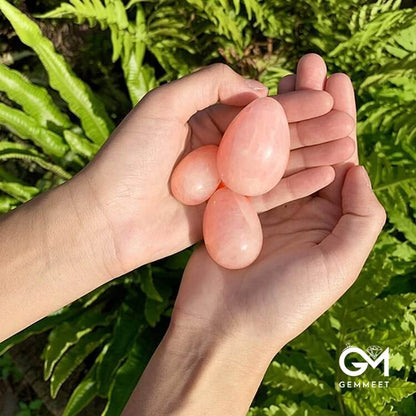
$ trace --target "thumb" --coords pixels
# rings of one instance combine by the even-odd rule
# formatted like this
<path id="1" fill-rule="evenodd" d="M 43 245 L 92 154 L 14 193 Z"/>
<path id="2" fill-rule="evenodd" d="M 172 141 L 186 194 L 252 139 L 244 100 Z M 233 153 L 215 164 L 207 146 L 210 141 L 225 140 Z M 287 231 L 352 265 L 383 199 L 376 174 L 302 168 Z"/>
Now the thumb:
<path id="1" fill-rule="evenodd" d="M 353 283 L 358 276 L 385 222 L 386 216 L 384 209 L 377 199 L 372 189 L 368 174 L 362 166 L 354 166 L 347 171 L 342 190 L 342 215 L 332 232 L 319 245 L 326 259 L 328 270 L 328 275 L 332 283 L 338 287 L 340 296 Z"/>
<path id="2" fill-rule="evenodd" d="M 142 115 L 153 118 L 170 118 L 186 123 L 190 117 L 197 112 L 218 102 L 235 106 L 244 106 L 259 97 L 265 97 L 268 92 L 267 88 L 260 82 L 242 77 L 225 64 L 213 64 L 182 78 L 155 89 L 145 96 L 136 108 Z"/>

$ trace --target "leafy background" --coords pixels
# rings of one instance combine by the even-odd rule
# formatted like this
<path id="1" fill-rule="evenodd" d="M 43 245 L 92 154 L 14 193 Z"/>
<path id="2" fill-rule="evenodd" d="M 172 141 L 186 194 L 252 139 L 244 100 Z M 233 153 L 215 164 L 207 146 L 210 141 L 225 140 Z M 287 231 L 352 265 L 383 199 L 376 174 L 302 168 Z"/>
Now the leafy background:
<path id="1" fill-rule="evenodd" d="M 164 1 L 72 0 L 62 4 L 55 0 L 25 2 L 0 0 L 1 63 L 0 68 L 0 213 L 4 213 L 44 191 L 65 181 L 87 164 L 115 126 L 138 100 L 152 87 L 184 75 L 198 67 L 217 61 L 226 62 L 244 75 L 258 78 L 275 92 L 278 79 L 295 70 L 298 57 L 312 50 L 324 56 L 330 73 L 341 71 L 350 74 L 355 87 L 358 106 L 360 161 L 369 170 L 374 189 L 389 214 L 386 226 L 359 279 L 349 292 L 313 325 L 278 354 L 269 369 L 250 410 L 250 416 L 301 415 L 415 415 L 416 406 L 412 395 L 415 391 L 415 331 L 416 208 L 416 13 L 412 1 L 386 0 L 371 2 L 359 0 L 301 0 L 294 2 L 267 0 L 168 0 Z M 20 415 L 41 414 L 87 414 L 119 415 L 167 325 L 184 266 L 190 254 L 189 250 L 141 268 L 99 289 L 28 328 L 0 345 L 2 379 L 21 379 L 10 357 L 16 358 L 15 351 L 33 340 L 41 348 L 44 380 L 49 386 L 51 399 L 44 394 L 41 411 L 38 401 L 20 404 Z M 391 350 L 390 389 L 341 389 L 337 382 L 349 379 L 339 371 L 337 359 L 347 344 L 362 347 L 377 345 Z M 379 368 L 365 373 L 359 380 L 384 380 Z M 61 407 L 53 405 L 61 396 L 66 398 Z"/>

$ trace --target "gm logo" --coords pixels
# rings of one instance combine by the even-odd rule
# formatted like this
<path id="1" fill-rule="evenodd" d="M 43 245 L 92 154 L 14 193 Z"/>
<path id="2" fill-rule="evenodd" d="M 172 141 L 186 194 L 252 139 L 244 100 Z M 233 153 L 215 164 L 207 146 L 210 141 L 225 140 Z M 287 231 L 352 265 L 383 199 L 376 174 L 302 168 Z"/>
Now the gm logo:
<path id="1" fill-rule="evenodd" d="M 379 364 L 383 362 L 384 371 L 383 372 L 384 376 L 389 376 L 389 348 L 387 348 L 382 352 L 382 348 L 378 346 L 371 346 L 367 348 L 368 354 L 360 348 L 353 346 L 347 346 L 347 348 L 343 350 L 339 358 L 339 365 L 341 369 L 346 375 L 353 376 L 358 376 L 363 374 L 367 369 L 369 364 L 374 370 Z M 350 363 L 357 369 L 355 370 L 351 370 L 346 367 L 345 362 L 346 357 L 352 353 L 356 353 L 362 357 L 363 361 L 354 362 Z"/>

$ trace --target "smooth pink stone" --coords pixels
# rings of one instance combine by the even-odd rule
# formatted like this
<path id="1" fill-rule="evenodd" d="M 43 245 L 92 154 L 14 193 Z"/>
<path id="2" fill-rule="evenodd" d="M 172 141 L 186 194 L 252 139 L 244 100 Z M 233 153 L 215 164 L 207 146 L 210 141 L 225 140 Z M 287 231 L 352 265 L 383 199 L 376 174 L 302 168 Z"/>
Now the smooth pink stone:
<path id="1" fill-rule="evenodd" d="M 227 187 L 237 193 L 250 196 L 261 195 L 271 190 L 280 180 L 285 172 L 289 156 L 290 138 L 288 122 L 282 106 L 274 98 L 266 97 L 257 99 L 244 108 L 229 125 L 220 143 L 217 156 L 218 168 L 221 179 Z"/>
<path id="2" fill-rule="evenodd" d="M 214 261 L 223 267 L 230 269 L 238 269 L 246 267 L 256 260 L 261 250 L 263 241 L 261 224 L 257 214 L 247 197 L 235 193 L 224 187 L 217 190 L 209 200 L 205 209 L 203 221 L 203 232 L 205 244 L 208 252 Z"/>
<path id="3" fill-rule="evenodd" d="M 176 199 L 186 205 L 198 205 L 205 201 L 214 193 L 220 182 L 217 166 L 217 155 L 218 147 L 214 145 L 207 145 L 199 148 L 189 153 L 177 166 L 172 173 L 171 182 L 171 190 Z"/>

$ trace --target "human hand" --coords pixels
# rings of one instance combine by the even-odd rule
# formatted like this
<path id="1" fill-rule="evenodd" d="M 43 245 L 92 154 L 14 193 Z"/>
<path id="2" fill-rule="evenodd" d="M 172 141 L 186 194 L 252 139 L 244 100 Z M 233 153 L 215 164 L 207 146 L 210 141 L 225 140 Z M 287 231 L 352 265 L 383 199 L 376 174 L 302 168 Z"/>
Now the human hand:
<path id="1" fill-rule="evenodd" d="M 327 91 L 335 97 L 334 111 L 323 117 L 308 121 L 309 135 L 305 135 L 301 124 L 291 125 L 291 148 L 301 148 L 291 152 L 291 161 L 284 177 L 276 188 L 262 197 L 251 198 L 258 211 L 266 211 L 261 216 L 265 240 L 263 250 L 259 257 L 251 266 L 241 270 L 228 270 L 220 267 L 210 258 L 204 246 L 199 247 L 192 255 L 184 274 L 168 331 L 150 361 L 123 414 L 128 415 L 142 414 L 179 415 L 199 414 L 210 415 L 245 415 L 270 361 L 278 350 L 322 313 L 354 280 L 381 227 L 383 212 L 367 183 L 361 167 L 350 170 L 344 183 L 344 172 L 348 165 L 311 168 L 314 154 L 322 150 L 320 160 L 330 160 L 331 147 L 344 146 L 350 139 L 338 141 L 316 147 L 311 144 L 324 132 L 338 138 L 351 132 L 355 124 L 343 135 L 343 122 L 328 122 L 349 113 L 346 122 L 354 120 L 355 112 L 352 87 L 345 75 L 335 75 L 326 82 Z M 309 55 L 300 60 L 296 78 L 291 76 L 281 82 L 278 90 L 286 92 L 293 89 L 322 89 L 326 80 L 326 69 L 321 57 Z M 313 197 L 306 197 L 286 205 L 281 205 L 320 189 L 315 185 L 333 183 Z M 293 166 L 298 156 L 303 162 L 298 174 Z M 325 129 L 319 129 L 319 120 L 327 123 Z M 355 163 L 358 156 L 354 152 L 350 160 Z M 318 135 L 313 138 L 315 124 Z M 299 141 L 295 133 L 301 133 Z"/>
<path id="2" fill-rule="evenodd" d="M 87 168 L 68 183 L 79 206 L 78 212 L 90 215 L 88 207 L 93 206 L 100 211 L 100 217 L 107 219 L 105 227 L 111 231 L 111 237 L 106 249 L 108 274 L 110 278 L 123 274 L 143 264 L 177 252 L 200 240 L 202 235 L 201 228 L 204 204 L 194 207 L 187 207 L 176 201 L 170 192 L 169 181 L 174 165 L 190 151 L 204 144 L 218 144 L 225 129 L 241 108 L 253 100 L 267 95 L 267 89 L 255 80 L 247 82 L 225 65 L 215 64 L 184 78 L 161 87 L 149 93 L 123 121 Z M 277 98 L 284 108 L 290 123 L 292 150 L 286 176 L 276 188 L 258 202 L 259 211 L 263 211 L 295 197 L 289 189 L 298 189 L 296 197 L 307 195 L 327 185 L 333 178 L 332 168 L 326 166 L 346 159 L 353 151 L 353 142 L 345 137 L 352 130 L 353 120 L 345 112 L 331 111 L 333 101 L 330 95 L 324 92 L 306 90 L 283 94 Z"/>
<path id="3" fill-rule="evenodd" d="M 319 174 L 332 180 L 335 174 L 334 182 L 314 195 L 286 204 L 290 200 L 306 194 L 302 191 L 309 186 L 307 174 L 299 181 L 292 180 L 280 199 L 272 194 L 254 201 L 259 211 L 269 209 L 272 197 L 272 205 L 281 205 L 261 215 L 264 238 L 264 245 L 260 256 L 250 267 L 240 270 L 227 270 L 217 265 L 209 256 L 203 244 L 194 252 L 186 268 L 172 318 L 173 324 L 182 327 L 203 328 L 203 332 L 231 338 L 235 335 L 266 354 L 266 360 L 271 358 L 280 348 L 300 333 L 332 305 L 349 287 L 357 277 L 385 221 L 384 210 L 376 198 L 364 168 L 357 166 L 358 160 L 356 150 L 348 161 L 334 167 L 320 168 Z M 317 55 L 308 55 L 299 62 L 297 75 L 282 79 L 278 91 L 286 92 L 293 89 L 324 89 L 334 97 L 334 110 L 346 112 L 355 120 L 354 92 L 349 78 L 343 74 L 333 74 L 327 81 L 324 62 Z M 282 180 L 281 192 L 286 186 Z M 356 140 L 355 132 L 350 136 Z"/>

